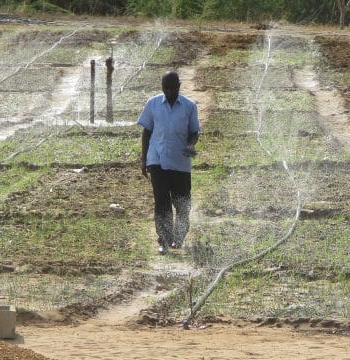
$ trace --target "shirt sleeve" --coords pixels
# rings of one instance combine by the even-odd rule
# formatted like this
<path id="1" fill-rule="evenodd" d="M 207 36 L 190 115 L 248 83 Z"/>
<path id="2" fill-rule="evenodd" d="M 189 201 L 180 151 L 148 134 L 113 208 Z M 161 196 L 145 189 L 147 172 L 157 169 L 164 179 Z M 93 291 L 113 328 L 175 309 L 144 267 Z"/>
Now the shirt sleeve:
<path id="1" fill-rule="evenodd" d="M 192 111 L 191 110 L 189 121 L 189 125 L 188 130 L 190 134 L 192 133 L 199 132 L 200 130 L 200 126 L 198 118 L 198 111 L 197 106 L 194 102 L 193 104 Z"/>
<path id="2" fill-rule="evenodd" d="M 152 102 L 149 100 L 148 100 L 139 118 L 138 119 L 137 124 L 140 125 L 146 129 L 153 132 L 154 122 L 152 114 Z"/>

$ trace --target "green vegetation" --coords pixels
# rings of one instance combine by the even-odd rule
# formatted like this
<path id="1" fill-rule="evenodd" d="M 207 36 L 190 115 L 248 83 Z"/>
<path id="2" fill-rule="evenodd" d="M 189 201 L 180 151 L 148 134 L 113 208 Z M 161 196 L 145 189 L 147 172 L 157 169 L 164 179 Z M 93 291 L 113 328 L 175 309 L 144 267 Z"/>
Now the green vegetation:
<path id="1" fill-rule="evenodd" d="M 201 18 L 206 19 L 227 19 L 239 21 L 264 21 L 285 19 L 294 22 L 308 22 L 337 23 L 340 17 L 341 22 L 346 21 L 348 6 L 339 7 L 335 0 L 312 0 L 307 2 L 300 0 L 295 1 L 285 0 L 251 0 L 247 1 L 237 0 L 176 0 L 172 1 L 150 0 L 100 0 L 90 1 L 74 0 L 70 1 L 62 0 L 4 0 L 1 5 L 6 9 L 16 9 L 23 12 L 69 12 L 78 14 L 107 15 L 120 15 L 124 14 L 138 16 L 163 17 L 169 17 L 185 19 Z"/>
<path id="2" fill-rule="evenodd" d="M 0 173 L 0 200 L 4 200 L 9 195 L 16 192 L 20 192 L 34 184 L 35 184 L 42 175 L 47 173 L 49 170 L 44 168 L 39 171 L 31 171 L 21 166 L 15 166 L 7 169 L 2 169 Z"/>
<path id="3" fill-rule="evenodd" d="M 150 243 L 145 241 L 145 228 L 150 224 L 128 224 L 125 220 L 110 216 L 103 218 L 91 215 L 75 218 L 68 218 L 64 216 L 56 219 L 44 214 L 42 216 L 33 215 L 18 217 L 14 216 L 11 221 L 1 231 L 0 245 L 2 257 L 19 264 L 32 264 L 38 267 L 45 266 L 47 262 L 53 263 L 57 262 L 57 266 L 50 271 L 57 274 L 77 272 L 85 267 L 94 269 L 94 264 L 101 264 L 100 273 L 119 271 L 123 266 L 133 266 L 133 264 L 144 264 L 150 253 Z M 31 253 L 35 253 L 35 259 L 31 259 Z"/>
<path id="4" fill-rule="evenodd" d="M 296 189 L 281 161 L 287 160 L 302 196 L 304 211 L 295 233 L 289 242 L 259 262 L 236 269 L 223 282 L 203 309 L 204 314 L 295 316 L 345 316 L 350 313 L 350 305 L 346 297 L 349 286 L 348 266 L 350 259 L 348 248 L 349 200 L 348 152 L 339 148 L 321 125 L 314 96 L 296 87 L 293 80 L 294 71 L 305 65 L 321 66 L 313 50 L 302 41 L 291 42 L 289 37 L 284 49 L 276 49 L 257 99 L 257 92 L 264 69 L 264 50 L 258 46 L 252 50 L 230 45 L 222 54 L 215 52 L 202 62 L 195 79 L 197 88 L 207 91 L 208 101 L 207 116 L 197 148 L 199 153 L 194 161 L 192 230 L 189 237 L 189 245 L 198 243 L 210 246 L 208 253 L 196 253 L 191 245 L 186 255 L 172 255 L 191 260 L 204 271 L 204 277 L 195 280 L 194 296 L 202 292 L 214 272 L 232 261 L 255 255 L 285 235 L 295 217 Z M 153 229 L 151 185 L 141 176 L 138 161 L 140 150 L 140 129 L 134 125 L 94 127 L 72 124 L 77 106 L 73 104 L 62 117 L 71 125 L 37 124 L 0 143 L 2 170 L 0 177 L 0 267 L 9 267 L 16 272 L 11 275 L 1 273 L 0 290 L 9 299 L 17 299 L 19 305 L 36 308 L 41 294 L 50 306 L 64 306 L 75 301 L 87 301 L 101 296 L 108 285 L 107 276 L 117 274 L 123 269 L 132 272 L 135 268 L 146 267 L 152 259 L 155 245 Z M 187 63 L 169 39 L 152 55 L 155 42 L 150 31 L 143 34 L 151 45 L 137 43 L 137 34 L 130 32 L 126 41 L 119 46 L 114 56 L 129 60 L 132 69 L 138 69 L 140 60 L 147 58 L 149 66 L 129 82 L 131 71 L 126 65 L 115 73 L 114 86 L 128 85 L 113 98 L 115 120 L 126 120 L 133 123 L 147 98 L 159 91 L 159 80 L 162 73 L 179 60 Z M 1 109 L 5 115 L 12 109 L 14 118 L 22 108 L 28 109 L 38 94 L 30 94 L 31 88 L 20 74 L 4 84 Z M 51 64 L 57 59 L 64 65 L 81 64 L 90 46 L 88 40 L 77 49 L 71 43 L 61 47 L 39 60 Z M 42 93 L 52 91 L 53 84 L 63 76 L 59 73 L 51 74 L 44 71 L 27 71 L 35 87 L 39 82 Z M 97 36 L 91 45 L 93 54 L 108 50 L 109 35 L 116 35 L 117 29 L 107 33 L 88 32 L 89 36 Z M 328 70 L 323 80 L 344 86 L 349 76 L 346 70 Z M 41 34 L 35 33 L 23 36 L 23 31 L 8 37 L 22 44 L 31 39 L 41 50 L 45 46 L 39 41 Z M 89 87 L 87 81 L 78 102 L 85 110 L 78 114 L 83 120 L 88 118 Z M 189 303 L 185 295 L 173 294 L 176 304 L 175 310 L 181 312 Z M 15 48 L 7 47 L 3 36 L 1 45 L 8 63 Z M 47 31 L 43 37 L 55 42 L 61 33 Z M 33 280 L 32 292 L 24 284 L 35 273 L 43 276 Z M 258 105 L 265 108 L 259 123 Z M 100 107 L 97 113 L 100 120 L 106 115 Z M 203 42 L 200 49 L 212 46 Z M 170 255 L 160 261 L 172 261 Z M 192 9 L 195 14 L 200 10 L 199 6 Z M 106 96 L 103 90 L 98 96 Z"/>
<path id="5" fill-rule="evenodd" d="M 34 158 L 37 165 L 43 165 L 52 163 L 88 165 L 93 164 L 100 163 L 134 161 L 137 160 L 140 149 L 139 132 L 133 132 L 130 128 L 130 132 L 126 133 L 121 131 L 118 135 L 118 131 L 114 132 L 102 131 L 98 134 L 85 135 L 77 131 L 75 134 L 71 132 L 69 136 L 52 137 L 47 141 L 38 149 L 34 149 L 30 152 L 25 152 L 14 159 L 14 163 L 27 162 L 33 162 Z M 20 141 L 16 142 L 12 142 L 12 146 L 17 150 L 21 148 Z M 6 154 L 4 150 L 3 156 Z"/>

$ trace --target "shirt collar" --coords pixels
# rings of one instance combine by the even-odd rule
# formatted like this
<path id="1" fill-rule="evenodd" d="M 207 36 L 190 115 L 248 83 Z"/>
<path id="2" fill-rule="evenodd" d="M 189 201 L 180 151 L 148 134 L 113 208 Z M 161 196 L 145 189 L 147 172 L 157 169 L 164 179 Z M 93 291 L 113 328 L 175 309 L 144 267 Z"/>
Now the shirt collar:
<path id="1" fill-rule="evenodd" d="M 175 102 L 176 103 L 181 103 L 181 98 L 180 94 L 179 94 Z M 164 94 L 163 93 L 162 101 L 163 105 L 166 101 L 167 103 L 167 100 Z"/>

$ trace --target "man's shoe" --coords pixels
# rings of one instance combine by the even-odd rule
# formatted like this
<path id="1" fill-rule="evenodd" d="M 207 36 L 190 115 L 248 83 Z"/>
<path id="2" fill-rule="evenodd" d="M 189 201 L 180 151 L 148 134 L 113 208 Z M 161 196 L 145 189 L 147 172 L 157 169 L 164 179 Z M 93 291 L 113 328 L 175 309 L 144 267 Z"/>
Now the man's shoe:
<path id="1" fill-rule="evenodd" d="M 175 241 L 169 246 L 174 249 L 178 249 L 182 248 L 182 243 L 178 242 L 175 242 Z"/>
<path id="2" fill-rule="evenodd" d="M 161 255 L 165 255 L 168 251 L 167 247 L 165 246 L 160 246 L 158 250 L 158 253 Z"/>

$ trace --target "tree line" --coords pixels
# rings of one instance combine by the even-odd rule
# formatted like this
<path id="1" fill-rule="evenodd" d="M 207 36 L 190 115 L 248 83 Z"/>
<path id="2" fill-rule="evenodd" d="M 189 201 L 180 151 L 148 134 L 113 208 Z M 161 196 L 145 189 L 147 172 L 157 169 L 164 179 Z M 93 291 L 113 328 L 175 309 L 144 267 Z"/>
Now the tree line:
<path id="1" fill-rule="evenodd" d="M 294 23 L 313 23 L 334 24 L 339 22 L 344 25 L 350 19 L 348 12 L 350 5 L 350 0 L 234 0 L 0 0 L 0 5 L 13 9 L 28 11 L 44 11 L 49 12 L 60 11 L 78 14 L 105 15 L 123 15 L 157 17 L 168 17 L 186 19 L 229 20 L 236 21 L 259 22 L 284 19 Z"/>

